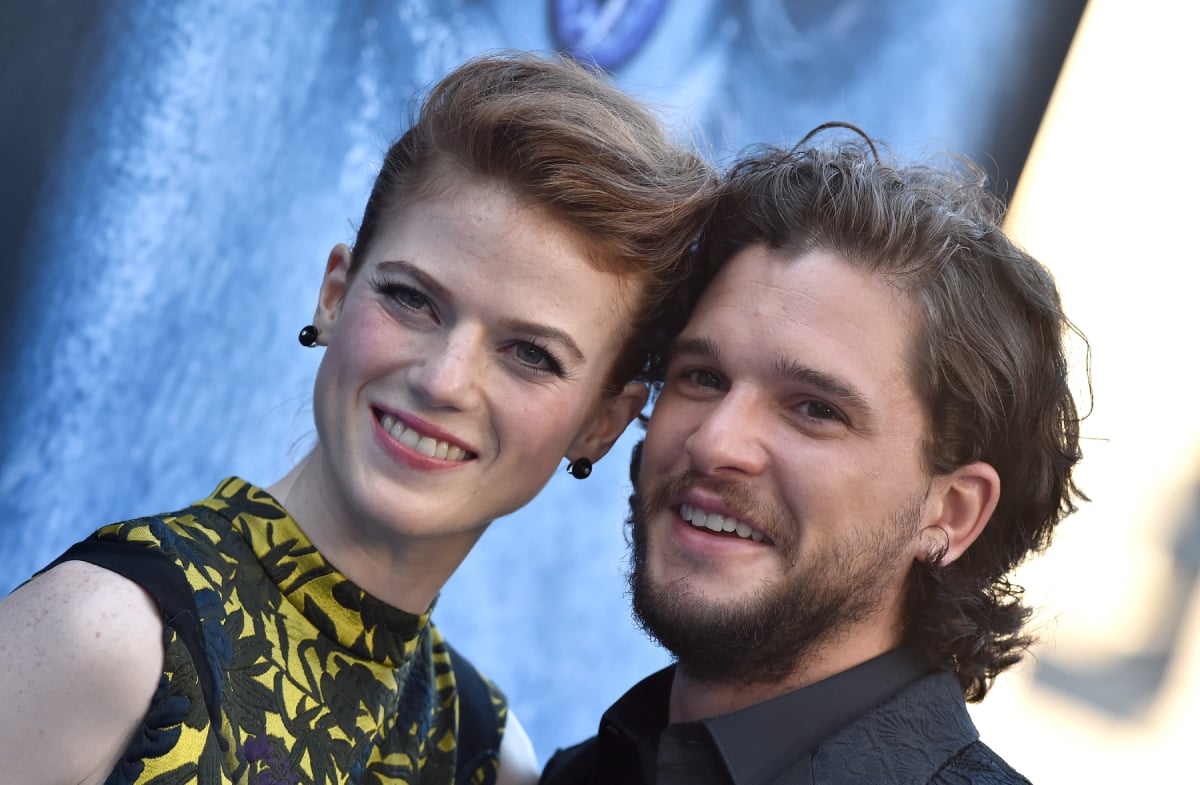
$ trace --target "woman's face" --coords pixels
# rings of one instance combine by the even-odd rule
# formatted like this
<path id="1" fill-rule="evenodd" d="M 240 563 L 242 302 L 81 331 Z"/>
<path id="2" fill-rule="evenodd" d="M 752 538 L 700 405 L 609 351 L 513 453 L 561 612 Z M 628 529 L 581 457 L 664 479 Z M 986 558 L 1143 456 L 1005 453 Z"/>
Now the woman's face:
<path id="1" fill-rule="evenodd" d="M 406 537 L 464 533 L 524 505 L 540 490 L 564 457 L 599 459 L 645 402 L 645 388 L 632 384 L 614 398 L 601 392 L 626 336 L 631 298 L 638 288 L 629 281 L 592 268 L 572 231 L 537 209 L 522 204 L 506 189 L 462 175 L 446 176 L 438 195 L 409 204 L 382 226 L 350 279 L 350 251 L 339 245 L 330 256 L 315 322 L 327 350 L 318 372 L 314 400 L 322 478 L 330 504 L 361 523 L 371 519 Z"/>

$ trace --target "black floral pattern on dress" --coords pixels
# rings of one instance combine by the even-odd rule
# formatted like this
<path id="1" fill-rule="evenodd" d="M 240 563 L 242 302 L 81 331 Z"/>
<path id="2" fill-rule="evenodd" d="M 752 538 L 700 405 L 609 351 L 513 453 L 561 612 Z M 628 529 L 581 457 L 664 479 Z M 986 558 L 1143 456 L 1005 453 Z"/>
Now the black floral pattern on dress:
<path id="1" fill-rule="evenodd" d="M 395 609 L 365 593 L 328 564 L 282 507 L 266 492 L 238 478 L 229 478 L 207 499 L 176 513 L 112 524 L 92 537 L 155 548 L 173 559 L 192 589 L 204 653 L 203 662 L 195 662 L 169 619 L 164 634 L 164 673 L 142 726 L 107 781 L 108 785 L 193 785 L 197 783 L 295 784 L 450 785 L 456 776 L 457 697 L 447 647 L 427 614 L 418 616 Z M 217 707 L 210 713 L 197 674 L 201 667 L 210 673 Z M 498 767 L 493 757 L 469 776 L 476 783 L 493 781 Z M 503 695 L 488 682 L 500 732 L 508 711 Z"/>

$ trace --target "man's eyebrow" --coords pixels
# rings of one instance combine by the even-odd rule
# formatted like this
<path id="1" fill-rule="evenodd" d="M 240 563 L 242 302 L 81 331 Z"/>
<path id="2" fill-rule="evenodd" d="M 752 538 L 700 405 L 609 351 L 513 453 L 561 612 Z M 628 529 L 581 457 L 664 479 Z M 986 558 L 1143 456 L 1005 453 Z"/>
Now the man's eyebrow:
<path id="1" fill-rule="evenodd" d="M 774 373 L 782 380 L 808 385 L 818 389 L 842 406 L 859 410 L 869 416 L 873 411 L 866 395 L 849 382 L 787 358 L 779 358 L 774 364 Z M 688 355 L 713 361 L 719 360 L 720 349 L 717 343 L 710 338 L 698 336 L 681 336 L 670 346 L 670 358 L 680 355 Z"/>
<path id="2" fill-rule="evenodd" d="M 858 409 L 867 414 L 872 413 L 872 408 L 866 396 L 849 382 L 789 359 L 781 358 L 775 362 L 775 372 L 781 379 L 813 386 L 819 389 L 842 405 Z"/>
<path id="3" fill-rule="evenodd" d="M 686 337 L 681 336 L 672 343 L 669 349 L 668 360 L 678 355 L 693 355 L 714 361 L 719 359 L 720 352 L 717 343 L 709 338 L 692 336 Z"/>

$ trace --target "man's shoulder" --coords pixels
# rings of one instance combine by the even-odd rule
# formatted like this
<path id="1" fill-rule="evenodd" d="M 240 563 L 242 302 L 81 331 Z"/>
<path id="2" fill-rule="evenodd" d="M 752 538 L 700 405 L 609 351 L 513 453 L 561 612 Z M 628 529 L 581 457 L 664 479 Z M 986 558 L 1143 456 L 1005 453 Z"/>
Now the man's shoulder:
<path id="1" fill-rule="evenodd" d="M 968 713 L 956 678 L 951 673 L 938 673 L 922 678 L 822 742 L 815 751 L 813 761 L 814 781 L 820 783 L 930 783 L 934 785 L 989 785 L 993 783 L 1018 784 L 1028 782 L 982 742 Z"/>
<path id="2" fill-rule="evenodd" d="M 981 741 L 976 741 L 966 747 L 947 762 L 931 781 L 931 785 L 1030 785 L 1030 781 L 1015 770 L 994 751 Z"/>
<path id="3" fill-rule="evenodd" d="M 593 737 L 573 746 L 557 750 L 544 768 L 539 785 L 591 785 L 596 770 L 597 738 Z"/>

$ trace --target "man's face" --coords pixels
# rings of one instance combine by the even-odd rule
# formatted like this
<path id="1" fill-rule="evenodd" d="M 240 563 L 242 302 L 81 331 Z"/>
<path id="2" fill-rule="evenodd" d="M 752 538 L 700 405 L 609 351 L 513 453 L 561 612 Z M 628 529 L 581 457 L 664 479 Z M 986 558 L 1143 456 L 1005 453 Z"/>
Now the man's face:
<path id="1" fill-rule="evenodd" d="M 904 579 L 920 550 L 920 534 L 930 480 L 923 467 L 921 445 L 927 420 L 905 365 L 918 319 L 908 298 L 876 277 L 858 271 L 830 253 L 812 252 L 793 259 L 758 245 L 731 258 L 711 285 L 673 348 L 664 387 L 649 422 L 633 506 L 634 562 L 631 578 L 635 609 L 643 623 L 696 679 L 746 683 L 771 681 L 790 673 L 807 654 L 839 647 L 880 652 L 900 643 Z"/>

